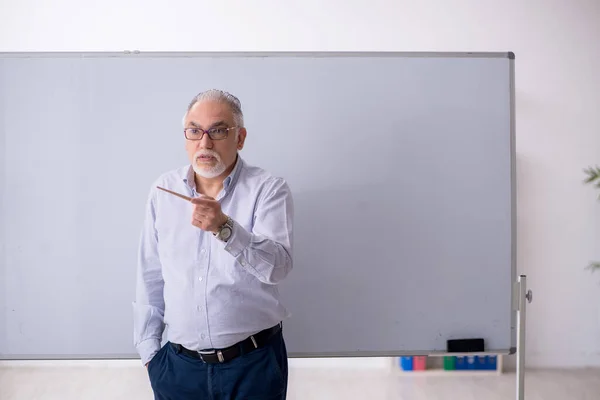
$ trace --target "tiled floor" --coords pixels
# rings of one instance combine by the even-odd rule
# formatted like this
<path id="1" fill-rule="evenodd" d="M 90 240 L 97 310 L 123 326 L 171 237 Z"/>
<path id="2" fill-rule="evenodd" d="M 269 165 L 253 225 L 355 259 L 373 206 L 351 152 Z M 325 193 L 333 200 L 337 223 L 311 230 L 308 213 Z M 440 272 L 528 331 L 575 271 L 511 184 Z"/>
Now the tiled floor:
<path id="1" fill-rule="evenodd" d="M 471 377 L 412 377 L 400 376 L 384 370 L 330 370 L 322 368 L 292 368 L 290 372 L 290 386 L 288 400 L 334 400 L 338 399 L 377 400 L 434 400 L 459 399 L 496 400 L 515 399 L 515 374 L 509 373 L 499 376 Z M 120 367 L 90 366 L 68 367 L 50 367 L 0 366 L 0 400 L 93 400 L 97 399 L 108 400 L 148 400 L 153 399 L 145 370 L 140 366 L 128 364 Z M 548 371 L 540 370 L 528 371 L 526 377 L 526 400 L 600 400 L 600 370 L 586 370 Z"/>

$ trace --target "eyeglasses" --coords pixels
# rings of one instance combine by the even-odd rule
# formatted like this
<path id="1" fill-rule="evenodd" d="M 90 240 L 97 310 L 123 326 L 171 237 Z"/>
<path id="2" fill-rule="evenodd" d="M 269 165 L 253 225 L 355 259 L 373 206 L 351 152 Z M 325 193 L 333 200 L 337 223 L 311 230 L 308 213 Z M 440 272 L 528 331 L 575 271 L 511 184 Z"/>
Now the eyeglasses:
<path id="1" fill-rule="evenodd" d="M 239 127 L 232 127 L 228 128 L 213 128 L 206 131 L 200 128 L 188 128 L 184 129 L 184 134 L 187 140 L 201 140 L 205 133 L 208 134 L 211 140 L 221 140 L 225 139 L 228 135 L 230 130 L 237 129 Z"/>

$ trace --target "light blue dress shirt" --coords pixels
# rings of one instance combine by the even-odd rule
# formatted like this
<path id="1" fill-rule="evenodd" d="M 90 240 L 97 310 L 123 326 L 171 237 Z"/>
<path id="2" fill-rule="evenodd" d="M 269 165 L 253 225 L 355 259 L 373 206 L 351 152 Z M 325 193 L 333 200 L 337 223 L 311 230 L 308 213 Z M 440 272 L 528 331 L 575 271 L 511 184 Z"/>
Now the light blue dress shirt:
<path id="1" fill-rule="evenodd" d="M 292 194 L 285 180 L 274 176 L 260 168 L 248 165 L 239 155 L 234 170 L 225 180 L 223 189 L 217 197 L 224 213 L 234 220 L 234 231 L 226 244 L 210 233 L 191 225 L 193 204 L 181 198 L 157 189 L 156 185 L 192 197 L 197 197 L 193 170 L 190 165 L 165 173 L 156 180 L 149 193 L 139 247 L 136 290 L 136 297 L 133 303 L 134 317 L 134 343 L 144 365 L 160 350 L 165 327 L 167 340 L 195 350 L 230 346 L 266 328 L 272 327 L 289 316 L 288 309 L 281 303 L 277 284 L 283 280 L 292 269 L 293 214 L 294 210 Z"/>

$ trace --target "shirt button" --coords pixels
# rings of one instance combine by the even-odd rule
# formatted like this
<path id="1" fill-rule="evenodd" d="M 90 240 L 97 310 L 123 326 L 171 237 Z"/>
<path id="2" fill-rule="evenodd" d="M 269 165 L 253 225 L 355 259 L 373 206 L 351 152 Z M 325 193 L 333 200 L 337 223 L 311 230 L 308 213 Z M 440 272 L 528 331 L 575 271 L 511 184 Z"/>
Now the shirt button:
<path id="1" fill-rule="evenodd" d="M 244 260 L 242 260 L 241 263 L 242 266 L 245 266 L 246 265 L 246 261 Z"/>
<path id="2" fill-rule="evenodd" d="M 201 251 L 202 254 L 206 253 L 206 249 L 202 248 Z"/>
<path id="3" fill-rule="evenodd" d="M 204 339 L 206 338 L 205 334 L 201 334 L 201 339 L 205 340 Z"/>
<path id="4" fill-rule="evenodd" d="M 199 277 L 198 280 L 201 281 L 203 280 L 203 277 Z"/>
<path id="5" fill-rule="evenodd" d="M 198 305 L 200 306 L 197 306 L 198 311 L 202 311 L 202 306 Z"/>

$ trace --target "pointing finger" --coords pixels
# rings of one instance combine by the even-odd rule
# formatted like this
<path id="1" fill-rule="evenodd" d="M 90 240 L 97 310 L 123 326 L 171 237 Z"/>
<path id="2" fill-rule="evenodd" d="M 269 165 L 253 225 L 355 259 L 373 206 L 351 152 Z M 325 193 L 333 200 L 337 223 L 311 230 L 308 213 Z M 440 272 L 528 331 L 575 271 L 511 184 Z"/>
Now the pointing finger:
<path id="1" fill-rule="evenodd" d="M 192 198 L 191 200 L 192 204 L 207 204 L 214 203 L 216 200 L 210 196 L 202 195 L 200 197 Z"/>

